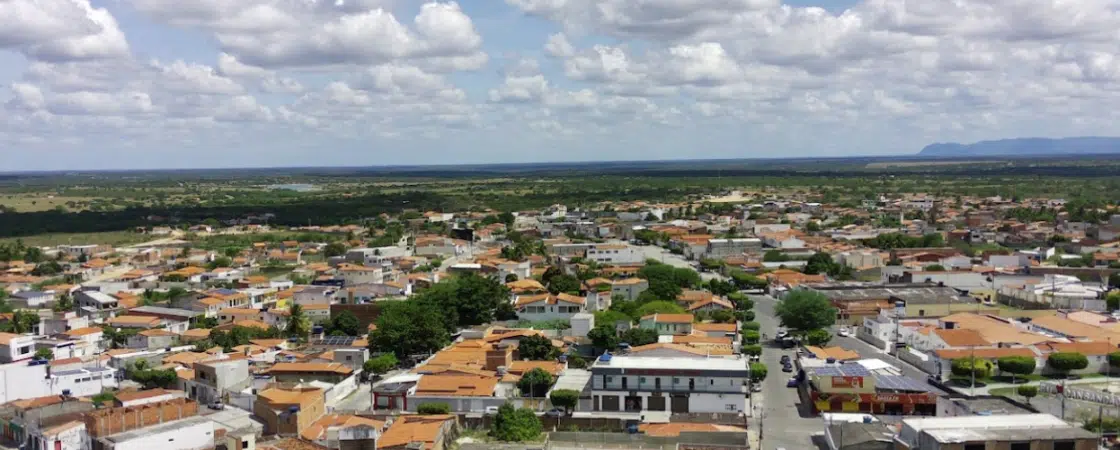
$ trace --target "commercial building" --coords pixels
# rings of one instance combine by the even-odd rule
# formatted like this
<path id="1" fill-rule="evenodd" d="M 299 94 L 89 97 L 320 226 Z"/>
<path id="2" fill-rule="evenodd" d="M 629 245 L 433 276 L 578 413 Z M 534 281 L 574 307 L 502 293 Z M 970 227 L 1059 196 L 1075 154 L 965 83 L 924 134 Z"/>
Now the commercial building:
<path id="1" fill-rule="evenodd" d="M 623 411 L 630 412 L 653 411 L 669 411 L 673 413 L 740 413 L 746 409 L 746 385 L 749 374 L 745 359 L 711 358 L 614 356 L 607 354 L 596 360 L 591 369 L 592 408 L 596 411 Z"/>
<path id="2" fill-rule="evenodd" d="M 895 441 L 895 448 L 901 450 L 973 450 L 996 449 L 1019 450 L 1097 450 L 1097 434 L 1072 425 L 1050 414 L 1014 414 L 1010 415 L 975 416 L 904 419 Z"/>
<path id="3" fill-rule="evenodd" d="M 938 396 L 930 392 L 929 386 L 923 381 L 901 375 L 897 370 L 879 360 L 863 360 L 845 363 L 831 363 L 826 360 L 802 359 L 798 362 L 805 374 L 802 389 L 810 400 L 813 413 L 832 412 L 842 412 L 897 415 L 936 415 Z"/>
<path id="4" fill-rule="evenodd" d="M 762 248 L 762 241 L 757 238 L 734 238 L 730 239 L 709 239 L 702 256 L 703 258 L 720 259 L 730 256 L 741 255 L 745 253 L 760 253 Z"/>

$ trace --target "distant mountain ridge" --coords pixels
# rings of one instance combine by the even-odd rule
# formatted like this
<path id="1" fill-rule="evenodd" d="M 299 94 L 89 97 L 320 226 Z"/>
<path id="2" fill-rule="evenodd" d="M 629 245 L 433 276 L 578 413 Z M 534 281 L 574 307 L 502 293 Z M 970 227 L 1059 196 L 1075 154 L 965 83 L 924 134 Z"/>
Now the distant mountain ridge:
<path id="1" fill-rule="evenodd" d="M 1022 138 L 982 141 L 971 144 L 947 143 L 937 143 L 926 146 L 917 154 L 921 156 L 931 156 L 936 157 L 951 156 L 955 157 L 966 156 L 999 156 L 1080 155 L 1120 153 L 1120 137 L 1071 137 L 1058 139 L 1042 138 Z"/>

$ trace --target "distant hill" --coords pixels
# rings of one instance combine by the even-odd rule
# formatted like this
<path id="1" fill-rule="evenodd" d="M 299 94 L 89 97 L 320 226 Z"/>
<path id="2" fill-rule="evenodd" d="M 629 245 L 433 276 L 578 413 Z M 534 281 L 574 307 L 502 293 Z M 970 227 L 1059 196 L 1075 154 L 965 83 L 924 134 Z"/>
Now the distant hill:
<path id="1" fill-rule="evenodd" d="M 977 142 L 972 144 L 946 143 L 939 143 L 928 145 L 919 152 L 919 156 L 941 157 L 984 156 L 1052 156 L 1120 153 L 1120 137 L 1072 137 L 1059 139 L 1039 138 L 1020 138 Z"/>

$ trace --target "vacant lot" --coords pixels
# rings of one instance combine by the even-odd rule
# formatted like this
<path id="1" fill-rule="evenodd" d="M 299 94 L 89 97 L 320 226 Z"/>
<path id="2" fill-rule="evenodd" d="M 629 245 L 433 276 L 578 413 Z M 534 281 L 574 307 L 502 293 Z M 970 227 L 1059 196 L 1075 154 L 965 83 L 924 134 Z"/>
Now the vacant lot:
<path id="1" fill-rule="evenodd" d="M 134 244 L 151 240 L 154 236 L 125 231 L 116 232 L 86 233 L 65 233 L 36 235 L 19 238 L 26 246 L 45 247 L 64 245 L 107 244 L 117 246 Z M 4 244 L 17 242 L 17 238 L 3 238 L 0 242 Z"/>
<path id="2" fill-rule="evenodd" d="M 0 195 L 0 205 L 13 209 L 17 212 L 27 212 L 46 211 L 54 209 L 60 206 L 65 208 L 69 211 L 74 211 L 82 209 L 73 207 L 73 205 L 79 202 L 88 202 L 95 199 L 91 197 L 69 197 L 53 196 L 46 194 L 12 194 L 8 195 Z M 66 205 L 70 202 L 70 206 Z"/>

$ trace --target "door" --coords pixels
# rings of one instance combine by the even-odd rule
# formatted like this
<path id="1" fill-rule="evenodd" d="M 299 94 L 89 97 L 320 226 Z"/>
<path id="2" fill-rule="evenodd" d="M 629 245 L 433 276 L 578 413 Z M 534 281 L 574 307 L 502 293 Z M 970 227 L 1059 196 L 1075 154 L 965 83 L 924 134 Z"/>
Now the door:
<path id="1" fill-rule="evenodd" d="M 689 399 L 687 395 L 673 395 L 671 398 L 671 413 L 689 413 Z"/>
<path id="2" fill-rule="evenodd" d="M 647 409 L 653 411 L 666 411 L 666 397 L 663 395 L 651 395 L 648 399 Z"/>
<path id="3" fill-rule="evenodd" d="M 620 401 L 619 396 L 601 396 L 602 406 L 602 411 L 619 411 L 620 405 Z"/>

